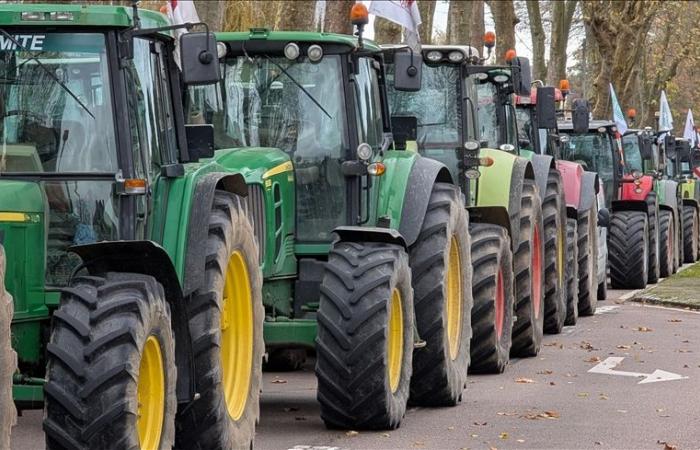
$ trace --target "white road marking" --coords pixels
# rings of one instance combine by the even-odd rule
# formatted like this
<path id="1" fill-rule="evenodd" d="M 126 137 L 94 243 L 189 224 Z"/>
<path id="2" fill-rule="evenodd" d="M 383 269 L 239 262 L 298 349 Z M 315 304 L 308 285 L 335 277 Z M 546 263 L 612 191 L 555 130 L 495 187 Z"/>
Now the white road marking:
<path id="1" fill-rule="evenodd" d="M 595 315 L 606 314 L 604 313 L 609 313 L 620 307 L 619 305 L 607 305 L 605 306 L 600 306 L 596 308 Z"/>
<path id="2" fill-rule="evenodd" d="M 624 360 L 624 357 L 609 357 L 592 368 L 587 372 L 602 374 L 643 378 L 638 384 L 645 384 L 663 381 L 668 381 L 686 379 L 689 377 L 657 369 L 653 373 L 649 374 L 623 371 L 618 371 L 612 370 Z"/>

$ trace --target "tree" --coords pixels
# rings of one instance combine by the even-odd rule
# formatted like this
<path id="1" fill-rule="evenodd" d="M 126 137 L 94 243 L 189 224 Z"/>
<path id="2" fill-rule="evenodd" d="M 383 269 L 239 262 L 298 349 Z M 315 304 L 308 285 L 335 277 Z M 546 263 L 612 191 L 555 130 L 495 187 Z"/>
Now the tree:
<path id="1" fill-rule="evenodd" d="M 494 19 L 497 38 L 496 53 L 498 62 L 504 62 L 505 53 L 510 49 L 515 48 L 515 34 L 514 27 L 520 22 L 515 14 L 513 0 L 492 0 L 489 3 Z"/>
<path id="2" fill-rule="evenodd" d="M 577 6 L 577 0 L 552 1 L 552 31 L 550 49 L 550 58 L 546 73 L 547 82 L 551 85 L 557 85 L 560 79 L 566 79 L 567 49 L 573 17 Z"/>
<path id="3" fill-rule="evenodd" d="M 470 28 L 471 32 L 469 42 L 470 45 L 475 48 L 481 50 L 483 47 L 483 36 L 485 32 L 484 13 L 484 1 L 479 0 L 471 2 L 472 9 L 471 12 L 471 24 Z"/>
<path id="4" fill-rule="evenodd" d="M 436 4 L 436 0 L 422 0 L 418 2 L 418 6 L 422 22 L 419 32 L 421 42 L 424 44 L 432 44 L 432 36 L 433 20 Z"/>
<path id="5" fill-rule="evenodd" d="M 395 43 L 400 43 L 402 39 L 402 33 L 401 26 L 381 17 L 375 17 L 374 24 L 374 34 L 375 32 L 374 40 L 379 43 L 388 44 Z"/>
<path id="6" fill-rule="evenodd" d="M 470 28 L 472 7 L 471 6 L 471 2 L 467 2 L 451 0 L 448 9 L 447 34 L 447 44 L 460 44 L 462 45 L 469 42 L 470 38 Z"/>
<path id="7" fill-rule="evenodd" d="M 542 16 L 538 0 L 527 0 L 526 3 L 532 41 L 533 66 L 532 64 L 533 78 L 536 80 L 545 80 L 547 73 L 547 67 L 545 63 L 545 33 L 542 21 Z"/>
<path id="8" fill-rule="evenodd" d="M 328 32 L 347 34 L 353 34 L 353 27 L 350 18 L 350 11 L 355 1 L 353 0 L 334 0 L 330 1 L 326 0 L 325 13 L 323 31 Z"/>
<path id="9" fill-rule="evenodd" d="M 247 31 L 252 28 L 259 27 L 265 27 L 275 29 L 275 21 L 279 7 L 278 1 L 246 0 L 225 1 L 226 6 L 224 23 L 222 31 Z"/>
<path id="10" fill-rule="evenodd" d="M 280 2 L 277 11 L 275 29 L 284 30 L 297 30 L 308 31 L 313 29 L 315 5 L 316 0 L 296 0 L 294 1 L 288 1 Z"/>

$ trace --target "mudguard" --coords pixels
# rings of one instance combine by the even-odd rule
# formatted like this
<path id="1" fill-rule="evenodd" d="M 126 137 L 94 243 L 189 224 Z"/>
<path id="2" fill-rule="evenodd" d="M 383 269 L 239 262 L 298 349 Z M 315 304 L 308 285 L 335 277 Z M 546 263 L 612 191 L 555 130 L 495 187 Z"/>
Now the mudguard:
<path id="1" fill-rule="evenodd" d="M 653 177 L 644 174 L 639 181 L 640 183 L 638 187 L 633 183 L 633 178 L 625 175 L 621 190 L 621 200 L 641 201 L 647 198 L 647 197 L 654 187 L 654 181 Z M 639 187 L 640 192 L 635 191 Z"/>
<path id="2" fill-rule="evenodd" d="M 534 154 L 530 160 L 534 170 L 535 180 L 542 198 L 546 190 L 549 173 L 550 169 L 556 168 L 553 157 L 549 155 L 542 155 Z"/>
<path id="3" fill-rule="evenodd" d="M 451 174 L 445 165 L 439 162 L 428 158 L 424 158 L 414 153 L 390 151 L 383 161 L 386 166 L 386 173 L 380 180 L 377 217 L 387 217 L 390 221 L 388 228 L 396 229 L 403 238 L 405 245 L 410 247 L 417 239 L 423 223 L 433 186 L 437 182 L 454 184 Z"/>
<path id="4" fill-rule="evenodd" d="M 598 176 L 595 172 L 584 171 L 582 175 L 581 181 L 578 211 L 585 211 L 594 207 L 595 207 L 595 200 L 598 193 L 602 193 Z M 604 206 L 604 203 L 600 206 Z"/>
<path id="5" fill-rule="evenodd" d="M 396 230 L 387 228 L 371 227 L 349 226 L 341 226 L 332 231 L 338 237 L 333 241 L 332 245 L 342 242 L 376 242 L 394 244 L 407 249 L 406 241 L 402 235 Z"/>
<path id="6" fill-rule="evenodd" d="M 659 182 L 658 189 L 659 207 L 662 208 L 670 209 L 674 211 L 678 211 L 678 200 L 677 198 L 678 182 L 673 180 L 662 180 Z"/>
<path id="7" fill-rule="evenodd" d="M 195 389 L 193 373 L 194 363 L 192 356 L 188 319 L 185 302 L 177 273 L 170 257 L 164 248 L 152 241 L 106 241 L 96 243 L 70 247 L 69 250 L 81 257 L 84 266 L 90 274 L 102 274 L 108 272 L 129 272 L 153 276 L 163 287 L 166 299 L 170 306 L 172 316 L 174 336 L 178 349 L 175 355 L 177 370 L 177 380 L 176 391 L 178 402 L 190 402 L 194 397 Z"/>

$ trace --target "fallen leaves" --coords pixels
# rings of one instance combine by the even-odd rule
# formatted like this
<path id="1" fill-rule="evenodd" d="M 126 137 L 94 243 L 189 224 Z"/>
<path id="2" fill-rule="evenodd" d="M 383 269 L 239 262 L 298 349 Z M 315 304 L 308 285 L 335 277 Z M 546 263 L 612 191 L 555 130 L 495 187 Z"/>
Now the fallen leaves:
<path id="1" fill-rule="evenodd" d="M 531 384 L 536 382 L 533 379 L 521 377 L 515 380 L 516 383 L 523 384 Z"/>
<path id="2" fill-rule="evenodd" d="M 273 384 L 286 384 L 287 382 L 287 380 L 276 377 L 270 382 Z"/>
<path id="3" fill-rule="evenodd" d="M 545 370 L 541 371 L 538 371 L 537 374 L 545 375 L 549 375 L 553 374 L 553 371 L 551 370 Z"/>
<path id="4" fill-rule="evenodd" d="M 351 437 L 359 435 L 359 432 L 354 430 L 350 430 L 345 433 L 346 436 Z"/>
<path id="5" fill-rule="evenodd" d="M 596 348 L 590 343 L 585 341 L 581 341 L 580 345 L 579 343 L 579 348 L 586 350 L 590 352 L 591 351 L 600 350 Z"/>
<path id="6" fill-rule="evenodd" d="M 616 348 L 625 350 L 630 349 L 631 349 L 631 346 L 629 345 L 617 345 Z"/>
<path id="7" fill-rule="evenodd" d="M 533 412 L 522 415 L 519 417 L 531 420 L 550 419 L 560 419 L 560 413 L 556 411 L 544 411 L 542 412 Z"/>
<path id="8" fill-rule="evenodd" d="M 663 450 L 677 450 L 678 448 L 675 444 L 669 443 L 665 441 L 657 440 L 657 444 L 665 446 L 663 448 Z"/>
<path id="9" fill-rule="evenodd" d="M 586 392 L 579 392 L 578 394 L 577 392 L 577 397 L 582 398 L 586 398 L 590 395 Z"/>
<path id="10" fill-rule="evenodd" d="M 503 432 L 499 434 L 499 438 L 502 440 L 506 440 L 510 437 L 509 436 L 507 432 Z"/>
<path id="11" fill-rule="evenodd" d="M 583 361 L 590 363 L 599 363 L 601 362 L 601 358 L 597 356 L 593 356 Z"/>
<path id="12" fill-rule="evenodd" d="M 497 415 L 502 416 L 515 416 L 519 414 L 516 412 L 497 412 Z"/>
<path id="13" fill-rule="evenodd" d="M 677 319 L 673 318 L 674 319 L 669 319 L 668 322 L 673 323 L 678 323 L 683 321 L 681 319 Z"/>
<path id="14" fill-rule="evenodd" d="M 654 329 L 644 326 L 639 326 L 635 328 L 635 331 L 644 332 L 652 332 L 653 330 Z"/>

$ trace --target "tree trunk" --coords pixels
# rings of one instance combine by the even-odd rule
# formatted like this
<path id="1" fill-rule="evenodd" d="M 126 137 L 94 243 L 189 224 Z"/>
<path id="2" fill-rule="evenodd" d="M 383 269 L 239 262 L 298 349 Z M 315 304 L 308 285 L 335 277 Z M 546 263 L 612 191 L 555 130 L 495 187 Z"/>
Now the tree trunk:
<path id="1" fill-rule="evenodd" d="M 328 32 L 346 34 L 353 34 L 353 27 L 350 18 L 350 11 L 355 2 L 354 0 L 326 0 L 326 9 L 325 13 L 323 31 Z"/>
<path id="2" fill-rule="evenodd" d="M 432 38 L 433 19 L 436 5 L 436 0 L 422 0 L 418 2 L 418 7 L 420 12 L 422 23 L 419 30 L 420 38 L 422 44 L 431 44 Z"/>
<path id="3" fill-rule="evenodd" d="M 566 78 L 567 50 L 569 35 L 573 17 L 577 4 L 577 0 L 567 0 L 565 1 L 554 1 L 552 7 L 552 34 L 550 46 L 550 59 L 546 74 L 548 84 L 557 86 L 560 80 Z"/>
<path id="4" fill-rule="evenodd" d="M 469 44 L 480 52 L 483 48 L 483 36 L 485 32 L 484 13 L 484 1 L 480 0 L 471 2 L 471 30 Z"/>
<path id="5" fill-rule="evenodd" d="M 226 11 L 227 2 L 219 0 L 197 0 L 195 4 L 200 20 L 206 23 L 211 31 L 219 31 L 223 30 Z"/>
<path id="6" fill-rule="evenodd" d="M 510 49 L 515 49 L 515 35 L 514 28 L 517 23 L 519 23 L 519 19 L 516 17 L 512 0 L 495 0 L 490 2 L 491 9 L 494 19 L 497 38 L 496 47 L 496 59 L 498 63 L 505 63 L 505 53 Z"/>
<path id="7" fill-rule="evenodd" d="M 532 42 L 533 62 L 532 68 L 534 80 L 546 80 L 547 68 L 545 64 L 545 34 L 542 22 L 542 17 L 538 0 L 529 0 L 526 2 Z"/>
<path id="8" fill-rule="evenodd" d="M 448 7 L 447 42 L 449 44 L 465 45 L 470 39 L 470 28 L 472 7 L 470 2 L 451 0 Z"/>
<path id="9" fill-rule="evenodd" d="M 280 2 L 272 0 L 268 1 L 256 0 L 235 0 L 226 2 L 226 7 L 223 31 L 247 31 L 252 28 L 259 27 L 275 28 L 275 19 Z"/>
<path id="10" fill-rule="evenodd" d="M 401 26 L 383 18 L 379 17 L 375 17 L 374 24 L 374 42 L 385 44 L 397 44 L 401 42 L 402 38 L 402 33 Z"/>
<path id="11" fill-rule="evenodd" d="M 313 26 L 315 6 L 315 0 L 296 0 L 294 1 L 283 1 L 279 3 L 278 14 L 275 29 L 281 30 L 308 31 L 313 30 Z"/>

